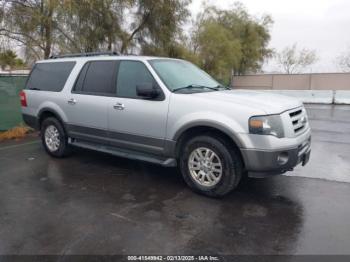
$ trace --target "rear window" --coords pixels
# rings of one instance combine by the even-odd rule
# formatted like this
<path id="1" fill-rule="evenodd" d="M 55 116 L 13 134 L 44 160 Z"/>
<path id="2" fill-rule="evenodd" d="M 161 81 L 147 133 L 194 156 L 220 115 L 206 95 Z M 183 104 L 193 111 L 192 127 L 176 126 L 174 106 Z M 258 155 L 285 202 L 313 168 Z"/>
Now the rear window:
<path id="1" fill-rule="evenodd" d="M 56 92 L 60 92 L 63 88 L 76 62 L 52 62 L 50 63 L 39 63 L 35 65 L 31 73 L 26 86 L 26 89 L 39 90 Z"/>

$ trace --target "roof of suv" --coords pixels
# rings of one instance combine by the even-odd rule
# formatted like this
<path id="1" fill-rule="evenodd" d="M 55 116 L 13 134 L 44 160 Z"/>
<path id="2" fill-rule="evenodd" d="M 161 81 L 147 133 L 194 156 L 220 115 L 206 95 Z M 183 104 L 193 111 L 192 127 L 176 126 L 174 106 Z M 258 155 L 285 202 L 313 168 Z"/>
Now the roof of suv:
<path id="1" fill-rule="evenodd" d="M 44 60 L 37 61 L 37 63 L 57 62 L 72 61 L 84 61 L 103 60 L 130 60 L 145 61 L 155 59 L 164 59 L 179 60 L 177 59 L 165 57 L 146 56 L 128 55 L 95 55 L 97 56 L 92 56 L 72 57 L 52 58 Z"/>

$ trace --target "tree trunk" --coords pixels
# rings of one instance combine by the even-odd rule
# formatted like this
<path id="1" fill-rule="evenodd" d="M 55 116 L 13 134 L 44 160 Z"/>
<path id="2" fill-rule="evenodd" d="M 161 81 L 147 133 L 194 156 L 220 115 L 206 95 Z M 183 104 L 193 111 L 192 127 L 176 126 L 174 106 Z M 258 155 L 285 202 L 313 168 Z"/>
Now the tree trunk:
<path id="1" fill-rule="evenodd" d="M 52 42 L 52 25 L 53 23 L 52 18 L 54 9 L 53 2 L 54 1 L 50 0 L 48 2 L 48 12 L 46 17 L 45 14 L 41 14 L 44 16 L 45 21 L 44 25 L 45 31 L 45 36 L 44 34 L 45 42 L 44 57 L 45 59 L 49 58 L 50 54 L 51 54 Z"/>
<path id="2" fill-rule="evenodd" d="M 108 37 L 108 48 L 107 46 L 108 51 L 111 51 L 112 49 L 112 40 L 113 42 L 112 38 L 112 34 L 110 33 Z"/>
<path id="3" fill-rule="evenodd" d="M 121 54 L 124 54 L 127 50 L 128 47 L 130 43 L 133 39 L 136 34 L 143 29 L 151 15 L 152 11 L 152 10 L 145 14 L 141 22 L 134 30 L 130 35 L 129 37 L 122 41 Z"/>

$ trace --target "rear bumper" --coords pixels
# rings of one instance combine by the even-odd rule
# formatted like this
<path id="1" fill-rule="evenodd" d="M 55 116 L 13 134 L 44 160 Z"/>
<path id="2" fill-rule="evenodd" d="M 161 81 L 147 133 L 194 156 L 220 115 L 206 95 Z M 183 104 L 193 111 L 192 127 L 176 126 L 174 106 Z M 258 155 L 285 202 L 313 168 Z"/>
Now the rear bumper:
<path id="1" fill-rule="evenodd" d="M 295 147 L 281 150 L 271 151 L 251 149 L 241 149 L 242 154 L 245 164 L 246 169 L 249 177 L 265 177 L 282 174 L 288 171 L 291 171 L 296 166 L 300 164 L 306 165 L 309 160 L 310 155 L 311 151 L 311 135 Z"/>
<path id="2" fill-rule="evenodd" d="M 27 114 L 22 114 L 23 122 L 24 120 L 25 124 L 32 128 L 37 130 L 39 127 L 39 125 L 38 118 L 34 116 Z"/>

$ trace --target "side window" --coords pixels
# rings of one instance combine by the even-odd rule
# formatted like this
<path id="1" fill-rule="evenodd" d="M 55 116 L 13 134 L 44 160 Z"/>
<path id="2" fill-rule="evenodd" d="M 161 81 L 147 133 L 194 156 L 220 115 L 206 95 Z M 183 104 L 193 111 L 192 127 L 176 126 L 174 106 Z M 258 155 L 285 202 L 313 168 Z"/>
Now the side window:
<path id="1" fill-rule="evenodd" d="M 81 93 L 92 94 L 101 94 L 110 95 L 115 93 L 113 82 L 115 71 L 115 67 L 116 61 L 91 61 L 86 64 L 81 71 L 75 85 L 74 91 Z"/>
<path id="2" fill-rule="evenodd" d="M 78 78 L 75 84 L 74 91 L 77 92 L 81 92 L 83 88 L 84 81 L 86 74 L 88 68 L 90 63 L 86 63 L 83 67 L 80 73 L 79 74 Z"/>
<path id="3" fill-rule="evenodd" d="M 32 89 L 39 90 L 56 92 L 60 92 L 63 88 L 76 62 L 51 62 L 49 63 L 37 63 L 34 67 L 31 73 L 26 85 L 26 89 Z"/>
<path id="4" fill-rule="evenodd" d="M 142 84 L 155 84 L 155 80 L 147 68 L 142 62 L 136 61 L 120 61 L 117 79 L 117 94 L 119 97 L 134 98 L 138 98 L 136 91 L 136 86 Z"/>

